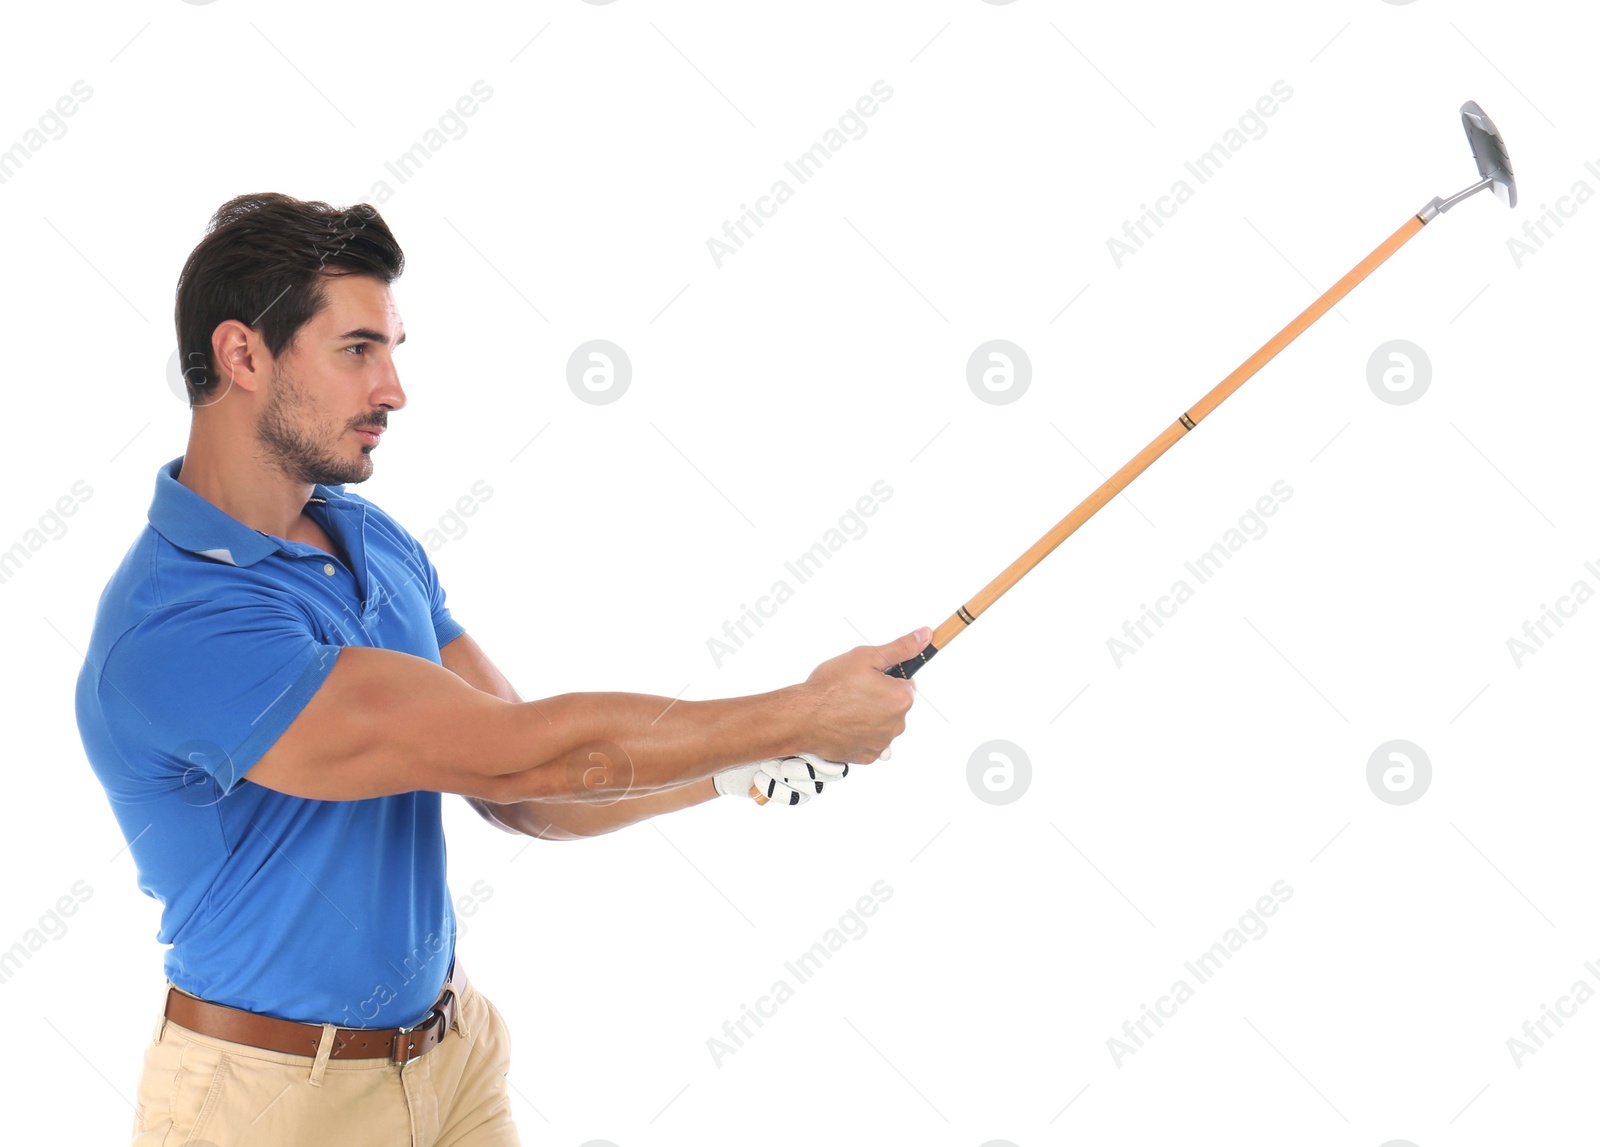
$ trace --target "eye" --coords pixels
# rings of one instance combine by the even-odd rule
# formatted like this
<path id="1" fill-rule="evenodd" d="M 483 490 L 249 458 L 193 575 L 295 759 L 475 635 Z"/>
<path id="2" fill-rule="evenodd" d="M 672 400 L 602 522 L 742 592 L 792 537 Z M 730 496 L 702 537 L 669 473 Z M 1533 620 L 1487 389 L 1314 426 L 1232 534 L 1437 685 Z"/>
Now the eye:
<path id="1" fill-rule="evenodd" d="M 355 344 L 344 349 L 353 352 L 364 352 L 366 344 L 362 343 L 359 344 Z M 357 357 L 362 357 L 363 353 L 358 353 Z"/>

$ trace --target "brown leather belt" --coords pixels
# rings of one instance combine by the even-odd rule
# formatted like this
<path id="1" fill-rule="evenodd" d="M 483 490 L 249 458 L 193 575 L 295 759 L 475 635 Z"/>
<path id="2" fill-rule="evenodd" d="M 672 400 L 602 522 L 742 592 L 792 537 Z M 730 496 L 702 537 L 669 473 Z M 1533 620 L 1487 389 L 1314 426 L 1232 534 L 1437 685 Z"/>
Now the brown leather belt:
<path id="1" fill-rule="evenodd" d="M 280 1019 L 200 999 L 173 986 L 169 990 L 164 1014 L 170 1020 L 194 1032 L 266 1050 L 315 1058 L 323 1033 L 323 1026 Z M 453 973 L 455 991 L 444 990 L 423 1021 L 410 1027 L 381 1029 L 337 1028 L 333 1040 L 330 1057 L 342 1059 L 387 1058 L 402 1065 L 416 1059 L 438 1045 L 454 1023 L 458 992 L 465 980 L 458 966 Z"/>

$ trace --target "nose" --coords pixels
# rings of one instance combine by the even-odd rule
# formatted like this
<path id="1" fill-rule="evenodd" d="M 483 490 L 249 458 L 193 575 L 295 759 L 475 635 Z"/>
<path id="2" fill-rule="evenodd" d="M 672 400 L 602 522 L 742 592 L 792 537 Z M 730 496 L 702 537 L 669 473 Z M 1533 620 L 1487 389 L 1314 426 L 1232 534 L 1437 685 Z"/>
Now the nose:
<path id="1" fill-rule="evenodd" d="M 406 396 L 398 377 L 398 373 L 392 358 L 387 358 L 384 370 L 380 374 L 372 391 L 368 398 L 374 407 L 381 406 L 391 410 L 400 410 L 406 405 Z"/>

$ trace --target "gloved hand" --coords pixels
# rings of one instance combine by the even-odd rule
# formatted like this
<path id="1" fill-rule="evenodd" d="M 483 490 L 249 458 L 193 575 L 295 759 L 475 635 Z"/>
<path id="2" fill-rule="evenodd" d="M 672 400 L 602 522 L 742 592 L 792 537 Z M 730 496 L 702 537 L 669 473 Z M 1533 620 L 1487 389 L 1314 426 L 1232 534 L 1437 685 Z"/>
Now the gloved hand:
<path id="1" fill-rule="evenodd" d="M 714 775 L 714 785 L 720 795 L 753 798 L 758 804 L 775 803 L 783 805 L 799 805 L 821 793 L 827 784 L 841 779 L 849 773 L 848 763 L 830 762 L 813 753 L 805 752 L 798 755 L 765 760 L 735 767 Z"/>

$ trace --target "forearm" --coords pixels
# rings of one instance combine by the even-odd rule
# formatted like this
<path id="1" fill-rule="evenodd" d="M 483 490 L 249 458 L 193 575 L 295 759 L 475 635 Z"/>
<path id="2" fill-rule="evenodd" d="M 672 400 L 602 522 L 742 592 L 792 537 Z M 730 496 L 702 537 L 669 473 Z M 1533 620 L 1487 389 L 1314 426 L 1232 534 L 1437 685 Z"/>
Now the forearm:
<path id="1" fill-rule="evenodd" d="M 485 776 L 479 795 L 498 804 L 533 799 L 555 802 L 610 802 L 623 795 L 649 794 L 705 779 L 730 766 L 801 751 L 806 719 L 803 693 L 792 687 L 767 694 L 694 702 L 633 693 L 573 693 L 531 703 L 510 704 L 487 715 L 478 735 Z M 530 758 L 524 746 L 536 743 L 546 746 L 538 759 Z"/>
<path id="2" fill-rule="evenodd" d="M 494 797 L 473 803 L 484 813 L 485 805 L 507 807 L 535 798 L 552 808 L 545 822 L 610 825 L 601 832 L 711 798 L 713 792 L 708 777 L 724 768 L 799 751 L 808 717 L 799 690 L 792 688 L 752 697 L 696 702 L 636 694 L 602 693 L 566 694 L 535 704 L 522 703 L 516 690 L 469 635 L 463 635 L 440 650 L 443 665 L 480 691 L 514 704 L 505 713 L 512 739 L 532 740 L 544 723 L 560 723 L 568 747 L 561 757 L 532 769 L 496 777 Z M 494 818 L 504 824 L 508 817 L 497 812 Z"/>
<path id="3" fill-rule="evenodd" d="M 706 779 L 656 791 L 622 798 L 611 803 L 531 800 L 505 804 L 473 801 L 480 812 L 515 832 L 552 840 L 569 840 L 605 834 L 659 815 L 700 804 L 717 796 L 713 781 Z"/>

